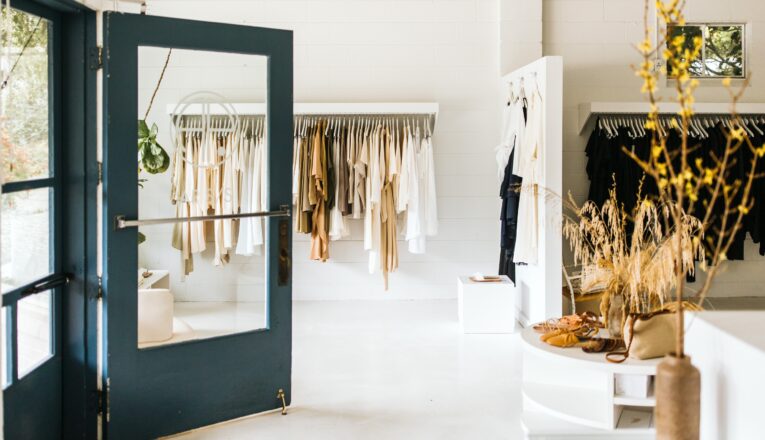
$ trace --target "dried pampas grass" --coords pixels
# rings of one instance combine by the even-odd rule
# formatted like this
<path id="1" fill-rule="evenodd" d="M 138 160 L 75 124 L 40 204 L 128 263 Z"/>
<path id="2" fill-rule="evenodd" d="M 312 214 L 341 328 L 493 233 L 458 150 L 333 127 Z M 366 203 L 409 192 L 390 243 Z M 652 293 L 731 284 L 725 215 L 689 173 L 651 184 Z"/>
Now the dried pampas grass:
<path id="1" fill-rule="evenodd" d="M 582 292 L 586 293 L 595 290 L 604 290 L 601 314 L 607 318 L 613 295 L 621 295 L 623 300 L 622 315 L 629 313 L 645 313 L 664 307 L 665 301 L 670 299 L 678 280 L 675 270 L 676 261 L 682 261 L 682 273 L 692 273 L 695 260 L 704 260 L 704 254 L 702 246 L 703 230 L 701 221 L 690 215 L 681 215 L 681 222 L 673 222 L 670 210 L 676 207 L 652 201 L 638 193 L 638 202 L 634 212 L 628 214 L 617 200 L 615 186 L 610 191 L 610 198 L 600 207 L 590 200 L 579 207 L 569 194 L 569 203 L 574 215 L 564 217 L 563 233 L 571 245 L 576 264 L 582 264 Z M 677 249 L 682 249 L 682 258 L 676 259 Z"/>

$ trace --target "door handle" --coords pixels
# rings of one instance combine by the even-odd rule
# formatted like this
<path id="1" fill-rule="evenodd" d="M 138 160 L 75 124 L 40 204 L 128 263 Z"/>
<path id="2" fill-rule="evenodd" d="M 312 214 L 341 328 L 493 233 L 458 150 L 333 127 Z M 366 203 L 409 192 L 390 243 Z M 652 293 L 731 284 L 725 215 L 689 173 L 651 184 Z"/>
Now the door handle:
<path id="1" fill-rule="evenodd" d="M 279 252 L 278 259 L 279 257 L 278 282 L 278 286 L 285 286 L 289 284 L 291 269 L 291 261 L 289 235 L 289 230 L 290 222 L 287 220 L 283 219 L 279 221 L 279 242 L 278 246 Z"/>
<path id="2" fill-rule="evenodd" d="M 256 212 L 232 214 L 179 217 L 129 220 L 122 215 L 115 216 L 115 229 L 119 230 L 134 227 L 149 225 L 181 223 L 193 221 L 208 221 L 217 220 L 236 219 L 258 217 L 289 217 L 291 213 L 289 205 L 281 205 L 279 210 L 275 211 Z"/>

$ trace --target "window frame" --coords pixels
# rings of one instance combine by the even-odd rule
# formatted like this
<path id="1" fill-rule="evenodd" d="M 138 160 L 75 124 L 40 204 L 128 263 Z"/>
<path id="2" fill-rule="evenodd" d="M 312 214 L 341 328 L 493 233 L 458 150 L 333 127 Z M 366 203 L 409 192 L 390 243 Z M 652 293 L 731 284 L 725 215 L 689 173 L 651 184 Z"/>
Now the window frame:
<path id="1" fill-rule="evenodd" d="M 62 41 L 62 20 L 59 13 L 21 1 L 21 5 L 11 3 L 11 8 L 42 18 L 48 22 L 48 51 L 48 176 L 3 183 L 0 192 L 4 195 L 39 189 L 47 189 L 49 193 L 48 227 L 49 231 L 49 268 L 47 273 L 34 279 L 24 280 L 24 283 L 5 292 L 0 292 L 2 296 L 2 305 L 6 310 L 6 352 L 3 360 L 6 374 L 2 384 L 3 391 L 25 377 L 19 375 L 18 364 L 17 330 L 18 326 L 18 302 L 25 297 L 24 292 L 36 285 L 50 280 L 57 274 L 62 272 L 63 260 L 62 232 L 63 228 L 62 129 L 62 72 L 61 63 Z M 62 288 L 49 289 L 51 293 L 50 316 L 50 346 L 48 356 L 36 365 L 35 369 L 61 353 L 61 300 Z M 24 373 L 29 375 L 34 369 Z"/>

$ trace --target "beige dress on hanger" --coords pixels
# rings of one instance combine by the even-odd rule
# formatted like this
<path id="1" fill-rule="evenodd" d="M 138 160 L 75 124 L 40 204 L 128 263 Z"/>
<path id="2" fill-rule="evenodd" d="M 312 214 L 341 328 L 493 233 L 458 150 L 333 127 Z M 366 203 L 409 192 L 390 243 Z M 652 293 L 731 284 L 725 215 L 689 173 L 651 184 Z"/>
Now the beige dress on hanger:
<path id="1" fill-rule="evenodd" d="M 396 270 L 398 266 L 398 256 L 396 226 L 396 214 L 394 192 L 394 182 L 397 175 L 397 156 L 395 150 L 395 144 L 392 140 L 390 131 L 386 128 L 382 131 L 381 146 L 381 161 L 380 166 L 383 172 L 384 180 L 381 191 L 380 212 L 380 255 L 381 269 L 383 274 L 385 290 L 388 290 L 388 274 Z"/>
<path id="2" fill-rule="evenodd" d="M 315 202 L 313 210 L 312 221 L 310 259 L 324 261 L 329 260 L 329 239 L 328 232 L 329 214 L 326 206 L 328 198 L 327 191 L 327 162 L 326 147 L 324 133 L 326 122 L 322 121 L 317 126 L 313 138 L 311 174 L 312 184 L 310 188 Z"/>

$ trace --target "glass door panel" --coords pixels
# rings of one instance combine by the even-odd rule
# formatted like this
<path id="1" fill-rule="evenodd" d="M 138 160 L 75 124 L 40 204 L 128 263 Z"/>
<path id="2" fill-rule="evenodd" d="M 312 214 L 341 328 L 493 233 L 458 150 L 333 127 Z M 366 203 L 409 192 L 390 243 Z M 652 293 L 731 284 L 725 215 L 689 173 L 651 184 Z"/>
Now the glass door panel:
<path id="1" fill-rule="evenodd" d="M 138 119 L 147 121 L 144 127 L 139 121 L 139 218 L 146 219 L 231 215 L 268 211 L 269 200 L 266 129 L 267 56 L 141 46 L 138 50 Z M 257 217 L 201 221 L 187 221 L 138 227 L 138 347 L 143 348 L 262 329 L 267 327 L 265 252 L 267 241 L 264 219 Z M 258 114 L 239 115 L 230 104 L 235 101 L 246 101 Z"/>
<path id="2" fill-rule="evenodd" d="M 52 272 L 50 229 L 51 231 L 51 188 L 40 188 L 36 189 L 2 194 L 2 217 L 0 221 L 2 225 L 2 236 L 0 253 L 2 260 L 2 289 L 4 293 L 47 275 Z"/>

